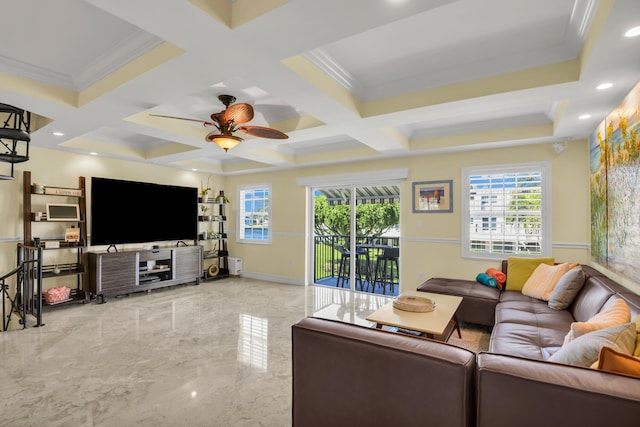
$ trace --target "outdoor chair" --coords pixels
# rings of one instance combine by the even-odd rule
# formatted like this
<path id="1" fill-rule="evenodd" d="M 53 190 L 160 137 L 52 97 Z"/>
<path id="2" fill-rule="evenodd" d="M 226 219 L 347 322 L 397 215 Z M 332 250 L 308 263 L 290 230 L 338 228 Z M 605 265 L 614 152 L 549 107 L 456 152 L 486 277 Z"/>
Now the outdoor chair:
<path id="1" fill-rule="evenodd" d="M 391 295 L 394 293 L 394 286 L 399 283 L 399 266 L 398 262 L 399 254 L 399 248 L 385 248 L 382 254 L 377 257 L 375 268 L 375 274 L 372 291 L 375 292 L 375 286 L 378 285 L 382 286 L 383 294 L 386 294 L 386 287 L 389 286 Z"/>
<path id="2" fill-rule="evenodd" d="M 345 248 L 344 245 L 337 245 L 337 249 L 341 255 L 337 281 L 336 286 L 344 287 L 344 283 L 350 279 L 350 272 L 349 268 L 350 264 L 350 251 Z M 356 260 L 356 286 L 359 281 L 360 290 L 363 290 L 362 272 L 358 260 Z M 366 254 L 366 251 L 362 250 L 356 250 L 356 254 L 357 256 Z"/>

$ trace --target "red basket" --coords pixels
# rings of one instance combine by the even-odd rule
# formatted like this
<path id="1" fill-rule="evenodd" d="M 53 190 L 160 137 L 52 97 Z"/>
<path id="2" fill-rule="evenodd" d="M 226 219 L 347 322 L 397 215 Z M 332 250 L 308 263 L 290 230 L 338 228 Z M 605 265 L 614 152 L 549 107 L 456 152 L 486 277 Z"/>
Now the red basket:
<path id="1" fill-rule="evenodd" d="M 69 299 L 70 295 L 71 289 L 65 286 L 57 287 L 49 289 L 43 292 L 43 296 L 46 303 L 51 304 L 63 301 Z"/>

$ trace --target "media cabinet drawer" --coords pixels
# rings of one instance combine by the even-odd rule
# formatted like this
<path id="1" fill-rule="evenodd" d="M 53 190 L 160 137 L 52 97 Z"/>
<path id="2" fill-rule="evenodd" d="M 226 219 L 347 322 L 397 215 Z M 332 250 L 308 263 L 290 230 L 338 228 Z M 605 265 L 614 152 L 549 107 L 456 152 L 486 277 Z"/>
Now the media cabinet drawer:
<path id="1" fill-rule="evenodd" d="M 139 252 L 139 260 L 142 262 L 152 260 L 164 260 L 171 259 L 171 249 L 157 249 L 159 250 L 143 251 Z"/>

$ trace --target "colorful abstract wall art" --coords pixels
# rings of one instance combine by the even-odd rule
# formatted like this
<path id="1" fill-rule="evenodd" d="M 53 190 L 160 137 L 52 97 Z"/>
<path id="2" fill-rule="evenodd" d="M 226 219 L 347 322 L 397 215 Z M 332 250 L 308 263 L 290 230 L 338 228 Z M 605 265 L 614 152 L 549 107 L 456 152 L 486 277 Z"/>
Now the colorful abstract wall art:
<path id="1" fill-rule="evenodd" d="M 640 283 L 640 84 L 638 84 L 624 100 L 598 127 L 590 138 L 591 248 L 592 260 L 615 273 L 625 277 L 636 283 Z"/>

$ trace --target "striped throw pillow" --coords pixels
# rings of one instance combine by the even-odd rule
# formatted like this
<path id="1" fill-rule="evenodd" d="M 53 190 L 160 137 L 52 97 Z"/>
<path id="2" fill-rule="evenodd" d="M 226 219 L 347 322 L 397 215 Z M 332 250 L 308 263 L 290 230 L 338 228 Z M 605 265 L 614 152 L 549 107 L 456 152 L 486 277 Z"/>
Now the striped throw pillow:
<path id="1" fill-rule="evenodd" d="M 534 298 L 548 302 L 556 285 L 562 276 L 569 271 L 570 268 L 568 263 L 560 263 L 562 264 L 552 265 L 542 264 L 538 265 L 526 282 L 521 290 L 522 294 Z"/>
<path id="2" fill-rule="evenodd" d="M 565 337 L 564 343 L 567 343 L 580 336 L 593 331 L 606 328 L 612 326 L 630 322 L 631 318 L 630 310 L 626 302 L 622 299 L 618 298 L 610 305 L 585 322 L 573 322 L 571 325 L 571 329 Z"/>

